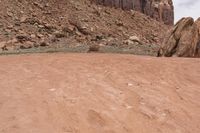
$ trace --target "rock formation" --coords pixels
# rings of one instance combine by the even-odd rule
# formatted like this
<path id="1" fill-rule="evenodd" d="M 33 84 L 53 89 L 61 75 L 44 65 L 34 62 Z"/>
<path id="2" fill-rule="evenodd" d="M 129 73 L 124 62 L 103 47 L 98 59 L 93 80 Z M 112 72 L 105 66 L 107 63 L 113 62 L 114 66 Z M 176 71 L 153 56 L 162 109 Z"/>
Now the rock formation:
<path id="1" fill-rule="evenodd" d="M 189 18 L 183 18 L 177 22 L 177 23 L 174 27 L 168 34 L 166 38 L 164 39 L 163 44 L 158 53 L 158 56 L 164 56 L 169 57 L 173 56 L 184 57 L 200 57 L 200 19 L 198 19 L 195 23 L 193 18 L 187 17 Z"/>
<path id="2" fill-rule="evenodd" d="M 114 7 L 121 8 L 125 10 L 129 10 L 133 9 L 134 10 L 139 11 L 159 21 L 165 22 L 164 23 L 169 25 L 173 25 L 174 19 L 174 13 L 173 4 L 172 0 L 95 0 L 98 4 L 102 4 L 108 6 Z"/>

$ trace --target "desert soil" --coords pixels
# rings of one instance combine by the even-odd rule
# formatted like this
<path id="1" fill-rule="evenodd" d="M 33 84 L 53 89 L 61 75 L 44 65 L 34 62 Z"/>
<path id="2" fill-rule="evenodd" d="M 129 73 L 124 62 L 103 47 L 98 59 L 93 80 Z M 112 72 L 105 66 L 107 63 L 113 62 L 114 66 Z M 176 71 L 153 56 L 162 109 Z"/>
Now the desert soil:
<path id="1" fill-rule="evenodd" d="M 56 53 L 58 54 L 10 55 L 0 57 L 0 133 L 200 133 L 200 60 L 198 59 L 141 57 L 132 55 L 100 54 L 70 54 Z"/>

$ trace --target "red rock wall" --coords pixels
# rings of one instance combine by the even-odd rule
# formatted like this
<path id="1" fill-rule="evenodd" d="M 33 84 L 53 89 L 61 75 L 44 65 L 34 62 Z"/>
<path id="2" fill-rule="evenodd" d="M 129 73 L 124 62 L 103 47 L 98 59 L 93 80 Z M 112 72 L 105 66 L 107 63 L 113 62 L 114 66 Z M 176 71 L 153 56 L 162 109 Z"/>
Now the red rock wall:
<path id="1" fill-rule="evenodd" d="M 174 11 L 173 4 L 172 0 L 95 0 L 98 4 L 102 4 L 106 6 L 117 7 L 117 8 L 121 8 L 125 10 L 129 10 L 133 9 L 134 10 L 139 11 L 159 21 L 165 22 L 164 23 L 169 25 L 173 25 L 174 21 Z"/>

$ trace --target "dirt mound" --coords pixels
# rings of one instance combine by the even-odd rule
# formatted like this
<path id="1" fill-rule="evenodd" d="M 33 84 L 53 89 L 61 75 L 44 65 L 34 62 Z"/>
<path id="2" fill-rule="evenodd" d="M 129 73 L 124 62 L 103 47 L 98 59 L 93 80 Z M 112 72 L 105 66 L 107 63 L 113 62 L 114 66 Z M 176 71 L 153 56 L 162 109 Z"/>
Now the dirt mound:
<path id="1" fill-rule="evenodd" d="M 155 58 L 134 56 L 129 55 L 89 54 L 33 54 L 35 55 L 7 56 L 0 56 L 0 81 L 0 132 L 3 133 L 94 133 L 191 133 L 200 133 L 200 81 L 200 59 Z"/>
<path id="2" fill-rule="evenodd" d="M 163 44 L 163 45 L 159 51 L 158 55 L 161 56 L 165 56 L 169 57 L 173 56 L 184 57 L 200 57 L 199 48 L 200 50 L 200 38 L 199 25 L 199 21 L 198 19 L 195 23 L 193 18 L 187 17 L 189 18 L 182 18 L 174 27 L 168 34 L 166 38 L 164 39 Z"/>
<path id="3" fill-rule="evenodd" d="M 134 49 L 138 48 L 143 49 L 144 46 L 148 51 L 152 51 L 161 41 L 164 33 L 169 27 L 158 22 L 140 13 L 132 11 L 123 11 L 119 9 L 115 9 L 92 4 L 90 0 L 42 0 L 1 0 L 0 3 L 0 46 L 3 52 L 6 51 L 20 50 L 34 48 L 52 48 L 69 47 L 84 46 L 94 44 L 102 46 L 120 47 L 121 48 Z M 140 39 L 140 43 L 128 40 L 132 36 L 136 36 Z"/>

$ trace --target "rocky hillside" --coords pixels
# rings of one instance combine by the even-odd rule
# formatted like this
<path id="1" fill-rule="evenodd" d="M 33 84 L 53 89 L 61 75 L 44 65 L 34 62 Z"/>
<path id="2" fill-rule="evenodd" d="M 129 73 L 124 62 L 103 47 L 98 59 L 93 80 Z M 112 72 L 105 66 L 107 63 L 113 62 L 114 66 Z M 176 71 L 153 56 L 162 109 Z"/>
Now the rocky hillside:
<path id="1" fill-rule="evenodd" d="M 123 48 L 127 48 L 124 50 L 139 50 L 135 53 L 142 51 L 151 51 L 158 47 L 163 37 L 163 35 L 169 27 L 150 18 L 136 11 L 126 11 L 102 6 L 88 0 L 24 0 L 0 0 L 0 44 L 1 52 L 25 49 L 38 48 L 47 48 L 74 47 L 78 46 L 78 47 L 94 45 L 105 47 L 104 46 Z"/>
<path id="2" fill-rule="evenodd" d="M 143 13 L 159 21 L 164 22 L 164 23 L 169 25 L 173 25 L 174 21 L 174 11 L 173 4 L 172 0 L 95 0 L 97 3 L 113 7 L 121 8 L 127 10 L 131 10 L 131 9 L 142 12 Z"/>

